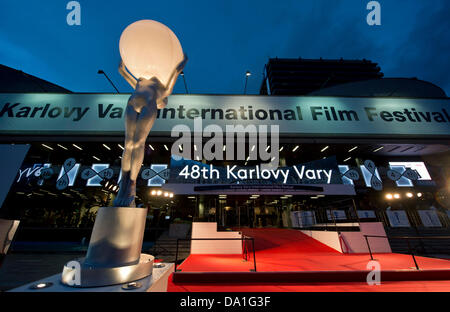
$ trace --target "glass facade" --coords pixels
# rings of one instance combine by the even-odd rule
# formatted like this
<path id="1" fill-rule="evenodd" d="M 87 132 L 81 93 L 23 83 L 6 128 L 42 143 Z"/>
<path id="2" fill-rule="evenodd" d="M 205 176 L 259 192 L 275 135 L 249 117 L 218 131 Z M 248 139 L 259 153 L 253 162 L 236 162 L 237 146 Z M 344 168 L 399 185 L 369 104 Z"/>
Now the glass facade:
<path id="1" fill-rule="evenodd" d="M 446 144 L 366 143 L 360 141 L 332 143 L 327 141 L 313 143 L 294 139 L 289 141 L 281 139 L 279 150 L 279 168 L 289 169 L 290 173 L 286 180 L 280 177 L 243 179 L 225 178 L 225 171 L 213 181 L 201 179 L 191 181 L 178 178 L 171 152 L 172 142 L 147 142 L 144 163 L 138 181 L 136 204 L 150 208 L 147 223 L 147 228 L 165 228 L 171 223 L 199 221 L 214 221 L 224 228 L 249 227 L 306 227 L 363 221 L 381 221 L 388 227 L 448 227 L 450 206 L 448 198 L 449 148 Z M 71 140 L 46 140 L 30 142 L 16 140 L 14 144 L 30 143 L 31 147 L 0 211 L 2 217 L 20 219 L 23 227 L 36 228 L 71 228 L 88 229 L 92 228 L 97 209 L 112 204 L 120 177 L 120 161 L 123 143 L 119 140 L 99 136 L 91 137 L 89 141 Z M 191 161 L 191 165 L 212 165 L 222 170 L 227 166 L 243 169 L 255 168 L 261 161 L 247 159 L 238 161 Z M 112 168 L 112 176 L 102 181 L 101 171 Z M 325 167 L 333 171 L 333 178 L 327 179 Z M 52 175 L 44 177 L 45 168 L 52 168 Z M 66 185 L 58 188 L 58 183 L 67 178 Z M 68 166 L 64 166 L 65 161 L 73 158 L 74 162 Z M 247 143 L 246 153 L 254 147 Z M 90 168 L 93 173 L 86 175 Z"/>

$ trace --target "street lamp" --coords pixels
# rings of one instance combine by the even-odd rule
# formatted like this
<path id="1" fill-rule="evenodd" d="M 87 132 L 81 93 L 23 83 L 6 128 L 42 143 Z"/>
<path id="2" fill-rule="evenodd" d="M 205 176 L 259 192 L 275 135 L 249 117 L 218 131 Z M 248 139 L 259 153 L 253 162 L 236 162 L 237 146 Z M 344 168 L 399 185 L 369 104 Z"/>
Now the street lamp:
<path id="1" fill-rule="evenodd" d="M 244 94 L 246 94 L 248 79 L 249 76 L 251 76 L 251 72 L 247 70 L 245 76 L 245 81 Z"/>
<path id="2" fill-rule="evenodd" d="M 100 69 L 99 71 L 98 69 L 98 74 L 103 74 L 106 78 L 116 91 L 117 93 L 121 93 L 119 91 L 111 80 L 108 76 L 104 71 Z"/>
<path id="3" fill-rule="evenodd" d="M 185 88 L 186 94 L 190 93 L 188 91 L 188 90 L 185 77 L 183 70 L 180 74 L 182 76 Z"/>

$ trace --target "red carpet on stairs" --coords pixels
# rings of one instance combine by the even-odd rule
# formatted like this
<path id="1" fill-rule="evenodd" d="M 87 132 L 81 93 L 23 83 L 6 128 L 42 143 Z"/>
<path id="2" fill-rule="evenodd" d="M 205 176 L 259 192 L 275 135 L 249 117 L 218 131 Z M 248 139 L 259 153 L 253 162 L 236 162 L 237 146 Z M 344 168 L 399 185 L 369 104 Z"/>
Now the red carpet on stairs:
<path id="1" fill-rule="evenodd" d="M 356 286 L 352 281 L 359 281 L 357 289 L 369 287 L 364 281 L 367 274 L 367 265 L 370 260 L 369 254 L 343 254 L 323 244 L 296 230 L 271 228 L 257 229 L 247 229 L 240 229 L 243 234 L 254 238 L 257 272 L 250 272 L 254 266 L 251 247 L 248 261 L 243 261 L 242 255 L 191 255 L 178 267 L 181 271 L 169 280 L 169 291 L 185 291 L 190 288 L 197 289 L 212 287 L 218 292 L 221 286 L 234 287 L 244 287 L 244 292 L 249 286 L 241 286 L 246 283 L 262 286 L 269 287 L 267 291 L 281 291 L 270 288 L 281 283 L 289 283 L 291 288 L 295 282 L 302 289 L 307 289 L 299 284 L 306 283 L 332 283 L 350 287 Z M 433 285 L 438 285 L 450 290 L 450 261 L 446 260 L 422 257 L 415 257 L 420 267 L 420 273 L 415 270 L 414 263 L 410 255 L 393 254 L 375 254 L 375 258 L 380 264 L 383 278 L 390 283 L 401 283 L 402 279 L 409 282 L 429 279 L 433 280 L 447 278 L 449 281 L 433 281 Z"/>

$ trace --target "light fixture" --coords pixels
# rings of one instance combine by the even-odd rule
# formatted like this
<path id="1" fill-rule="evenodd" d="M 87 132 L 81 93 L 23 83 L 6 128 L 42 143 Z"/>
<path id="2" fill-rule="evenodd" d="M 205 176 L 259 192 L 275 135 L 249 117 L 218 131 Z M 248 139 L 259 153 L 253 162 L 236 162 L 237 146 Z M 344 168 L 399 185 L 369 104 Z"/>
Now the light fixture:
<path id="1" fill-rule="evenodd" d="M 40 144 L 43 146 L 47 148 L 48 149 L 53 150 L 53 148 L 45 144 Z"/>
<path id="2" fill-rule="evenodd" d="M 64 149 L 64 150 L 68 150 L 66 147 L 60 144 L 57 144 L 57 146 L 58 146 Z"/>
<path id="3" fill-rule="evenodd" d="M 142 284 L 138 282 L 130 282 L 122 286 L 122 289 L 125 290 L 133 290 L 138 289 L 142 287 Z"/>
<path id="4" fill-rule="evenodd" d="M 345 162 L 351 159 L 351 157 L 349 157 L 345 159 L 344 162 Z"/>
<path id="5" fill-rule="evenodd" d="M 423 194 L 419 192 L 418 194 L 417 192 L 417 197 L 422 197 Z"/>
<path id="6" fill-rule="evenodd" d="M 169 198 L 173 198 L 174 196 L 174 194 L 173 193 L 169 193 Z"/>
<path id="7" fill-rule="evenodd" d="M 393 195 L 395 199 L 399 199 L 400 198 L 400 194 L 396 193 Z"/>
<path id="8" fill-rule="evenodd" d="M 224 153 L 226 149 L 226 145 L 224 145 L 223 147 L 223 151 Z"/>
<path id="9" fill-rule="evenodd" d="M 284 148 L 284 146 L 282 146 L 279 150 L 280 153 Z"/>
<path id="10" fill-rule="evenodd" d="M 141 77 L 148 79 L 156 76 L 165 87 L 168 83 L 173 70 L 184 58 L 182 47 L 176 35 L 166 26 L 154 20 L 140 20 L 127 26 L 121 35 L 119 42 L 119 47 L 120 55 L 126 67 L 133 76 L 138 78 Z"/>
<path id="11" fill-rule="evenodd" d="M 168 197 L 169 195 L 169 193 L 168 192 L 164 192 L 164 197 Z"/>
<path id="12" fill-rule="evenodd" d="M 150 143 L 149 146 L 154 152 L 154 149 L 152 145 Z"/>
<path id="13" fill-rule="evenodd" d="M 124 147 L 120 144 L 118 144 L 119 147 L 123 150 L 124 150 Z"/>
<path id="14" fill-rule="evenodd" d="M 257 145 L 253 145 L 251 151 L 253 152 L 256 146 Z M 267 151 L 267 150 L 266 149 L 266 151 Z"/>
<path id="15" fill-rule="evenodd" d="M 266 147 L 268 148 L 265 149 L 266 153 L 270 148 L 270 145 Z"/>
<path id="16" fill-rule="evenodd" d="M 103 70 L 99 69 L 97 73 L 99 74 L 103 74 L 108 81 L 113 87 L 116 91 L 117 93 L 121 93 L 119 91 L 112 81 L 109 77 Z"/>
<path id="17" fill-rule="evenodd" d="M 72 144 L 74 147 L 80 150 L 83 150 L 81 147 L 75 144 Z"/>
<path id="18" fill-rule="evenodd" d="M 111 149 L 108 145 L 104 144 L 103 145 L 107 150 L 111 150 Z"/>
<path id="19" fill-rule="evenodd" d="M 410 192 L 407 192 L 406 195 L 408 198 L 412 198 L 413 196 L 414 195 Z"/>
<path id="20" fill-rule="evenodd" d="M 247 70 L 245 74 L 245 81 L 244 92 L 242 93 L 246 94 L 247 91 L 248 77 L 251 76 L 251 72 Z"/>
<path id="21" fill-rule="evenodd" d="M 321 152 L 323 152 L 329 148 L 329 146 L 325 146 L 325 147 L 321 149 Z"/>
<path id="22" fill-rule="evenodd" d="M 161 268 L 165 267 L 165 264 L 161 263 L 156 263 L 152 266 L 155 268 Z"/>
<path id="23" fill-rule="evenodd" d="M 393 198 L 393 195 L 389 193 L 385 195 L 385 198 L 389 200 Z"/>
<path id="24" fill-rule="evenodd" d="M 164 144 L 164 149 L 165 147 L 166 151 L 170 151 L 169 150 L 166 144 Z"/>
<path id="25" fill-rule="evenodd" d="M 182 152 L 183 150 L 182 145 L 180 145 L 178 146 L 180 151 Z"/>
<path id="26" fill-rule="evenodd" d="M 154 195 L 152 196 L 156 195 L 156 190 L 152 190 L 151 193 L 151 195 Z"/>
<path id="27" fill-rule="evenodd" d="M 358 148 L 358 146 L 355 146 L 348 151 L 348 152 L 352 152 L 354 150 Z"/>
<path id="28" fill-rule="evenodd" d="M 194 143 L 194 151 L 197 151 L 197 147 Z"/>
<path id="29" fill-rule="evenodd" d="M 295 152 L 299 147 L 299 145 L 297 145 L 297 147 L 296 145 L 292 151 L 293 152 Z"/>
<path id="30" fill-rule="evenodd" d="M 95 156 L 91 156 L 98 161 L 99 161 L 101 160 L 97 157 Z"/>
<path id="31" fill-rule="evenodd" d="M 157 190 L 156 195 L 159 196 L 163 193 L 162 192 L 161 190 Z"/>
<path id="32" fill-rule="evenodd" d="M 382 146 L 378 148 L 374 150 L 373 149 L 373 153 L 375 153 L 384 148 L 383 146 Z"/>
<path id="33" fill-rule="evenodd" d="M 53 285 L 53 283 L 49 282 L 43 282 L 45 283 L 40 283 L 32 285 L 30 288 L 33 289 L 40 289 L 47 288 Z"/>

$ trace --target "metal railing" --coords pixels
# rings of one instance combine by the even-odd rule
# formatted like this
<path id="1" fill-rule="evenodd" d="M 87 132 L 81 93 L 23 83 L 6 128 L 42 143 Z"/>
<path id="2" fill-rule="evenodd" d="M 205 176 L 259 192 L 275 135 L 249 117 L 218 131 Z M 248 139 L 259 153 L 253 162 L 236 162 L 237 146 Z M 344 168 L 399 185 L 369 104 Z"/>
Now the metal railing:
<path id="1" fill-rule="evenodd" d="M 198 240 L 202 241 L 213 240 L 227 240 L 225 241 L 234 240 L 240 240 L 242 245 L 242 256 L 245 261 L 248 261 L 249 256 L 248 251 L 248 247 L 246 243 L 247 241 L 251 241 L 252 246 L 253 260 L 253 269 L 249 270 L 255 272 L 257 271 L 256 264 L 256 260 L 254 242 L 254 238 L 247 236 L 244 235 L 240 238 L 178 238 L 177 241 L 176 247 L 175 262 L 175 266 L 174 271 L 176 272 L 180 271 L 178 269 L 177 271 L 178 261 L 179 241 L 187 241 Z"/>
<path id="2" fill-rule="evenodd" d="M 414 254 L 414 250 L 411 246 L 410 241 L 412 239 L 419 239 L 417 240 L 426 239 L 450 239 L 450 236 L 391 236 L 369 235 L 363 235 L 365 238 L 368 248 L 371 260 L 374 260 L 372 251 L 371 250 L 369 241 L 369 237 L 379 238 L 394 239 L 403 239 L 407 241 L 408 248 L 410 255 L 411 255 L 417 270 L 420 270 L 416 258 Z"/>

